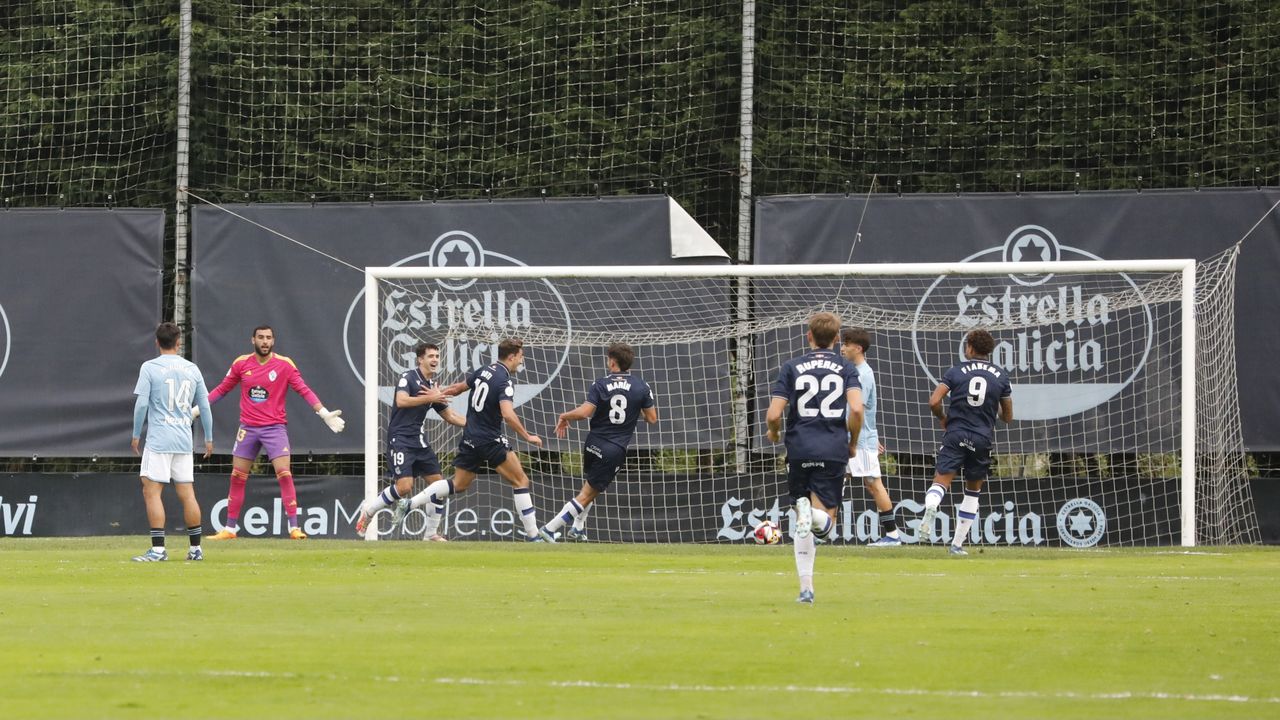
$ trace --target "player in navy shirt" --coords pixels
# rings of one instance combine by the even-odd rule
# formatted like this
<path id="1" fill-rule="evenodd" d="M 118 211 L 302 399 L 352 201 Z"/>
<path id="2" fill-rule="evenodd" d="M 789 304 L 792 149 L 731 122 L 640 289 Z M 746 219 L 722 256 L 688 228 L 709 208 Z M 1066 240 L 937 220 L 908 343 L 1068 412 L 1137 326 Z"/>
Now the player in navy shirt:
<path id="1" fill-rule="evenodd" d="M 965 361 L 947 371 L 930 397 L 929 407 L 945 431 L 937 456 L 935 478 L 925 497 L 925 508 L 917 531 L 920 543 L 930 542 L 934 520 L 941 502 L 959 472 L 963 470 L 965 485 L 964 498 L 957 511 L 958 523 L 948 553 L 955 555 L 968 555 L 963 549 L 964 539 L 976 518 L 981 490 L 990 470 L 990 458 L 997 416 L 1006 423 L 1012 422 L 1013 412 L 1010 382 L 1006 370 L 989 362 L 996 341 L 988 331 L 976 328 L 967 334 L 964 347 Z M 947 409 L 943 408 L 943 398 L 949 398 Z"/>
<path id="2" fill-rule="evenodd" d="M 589 432 L 584 442 L 583 464 L 584 482 L 579 493 L 539 531 L 544 538 L 551 537 L 566 524 L 573 523 L 566 537 L 576 541 L 585 541 L 587 537 L 584 527 L 587 511 L 593 501 L 610 486 L 625 460 L 626 450 L 634 438 L 637 421 L 642 416 L 649 425 L 658 422 L 653 393 L 645 381 L 629 372 L 634 360 L 634 352 L 629 344 L 613 343 L 607 348 L 606 361 L 609 374 L 595 381 L 589 390 L 586 402 L 560 415 L 555 430 L 557 437 L 566 437 L 570 422 L 589 418 Z"/>
<path id="3" fill-rule="evenodd" d="M 526 540 L 540 540 L 531 493 L 530 481 L 522 466 L 518 455 L 510 450 L 509 443 L 503 432 L 503 422 L 509 425 L 524 440 L 540 448 L 542 444 L 541 438 L 527 431 L 514 412 L 514 383 L 512 375 L 524 363 L 523 342 L 517 338 L 507 338 L 498 344 L 498 361 L 473 371 L 464 382 L 445 388 L 445 394 L 469 391 L 467 415 L 458 451 L 454 460 L 455 473 L 452 479 L 435 481 L 412 499 L 411 507 L 420 507 L 430 502 L 433 507 L 428 511 L 424 538 L 429 539 L 436 534 L 443 512 L 444 501 L 450 494 L 464 492 L 485 467 L 493 469 L 512 486 L 514 503 L 525 530 Z"/>
<path id="4" fill-rule="evenodd" d="M 795 508 L 795 519 L 792 531 L 796 564 L 800 582 L 799 602 L 813 603 L 814 533 L 823 538 L 828 538 L 835 527 L 835 515 L 841 503 L 846 463 L 855 455 L 864 411 L 857 369 L 832 348 L 841 325 L 839 319 L 830 312 L 818 312 L 810 318 L 807 336 L 812 351 L 783 363 L 771 391 L 771 401 L 766 418 L 768 439 L 776 444 L 781 438 L 784 410 L 787 422 L 785 441 L 787 454 L 789 489 Z"/>
<path id="5" fill-rule="evenodd" d="M 388 475 L 395 481 L 377 494 L 365 500 L 356 524 L 356 532 L 362 535 L 366 531 L 369 519 L 385 507 L 397 506 L 392 526 L 399 525 L 409 504 L 399 502 L 411 491 L 415 476 L 423 476 L 428 484 L 442 479 L 441 467 L 436 454 L 427 439 L 427 415 L 433 409 L 442 420 L 457 426 L 465 426 L 465 420 L 446 405 L 449 398 L 436 384 L 434 377 L 439 367 L 441 353 L 438 345 L 422 342 L 415 345 L 416 367 L 401 374 L 397 382 L 387 430 L 388 453 L 387 458 Z M 425 539 L 444 540 L 437 533 Z"/>

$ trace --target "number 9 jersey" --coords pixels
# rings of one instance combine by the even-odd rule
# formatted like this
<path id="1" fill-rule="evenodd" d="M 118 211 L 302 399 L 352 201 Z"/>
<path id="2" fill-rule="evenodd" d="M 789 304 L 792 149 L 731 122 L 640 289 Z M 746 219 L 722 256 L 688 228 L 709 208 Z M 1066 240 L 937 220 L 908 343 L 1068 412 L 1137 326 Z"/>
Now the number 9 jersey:
<path id="1" fill-rule="evenodd" d="M 970 360 L 951 368 L 943 376 L 940 382 L 949 388 L 946 429 L 944 435 L 961 434 L 992 441 L 1001 400 L 1011 396 L 1011 385 L 1004 369 L 985 360 Z"/>
<path id="2" fill-rule="evenodd" d="M 847 392 L 851 389 L 861 389 L 856 368 L 839 354 L 831 350 L 822 349 L 809 352 L 783 364 L 770 394 L 788 401 L 785 441 L 789 460 L 813 460 L 845 462 L 849 457 L 849 437 L 846 424 Z"/>

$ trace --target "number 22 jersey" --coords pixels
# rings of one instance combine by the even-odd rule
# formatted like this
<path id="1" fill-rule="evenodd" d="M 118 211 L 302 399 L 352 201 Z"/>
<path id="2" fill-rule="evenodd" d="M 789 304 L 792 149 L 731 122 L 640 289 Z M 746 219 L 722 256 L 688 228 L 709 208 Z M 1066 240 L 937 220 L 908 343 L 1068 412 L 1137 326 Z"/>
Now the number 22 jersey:
<path id="1" fill-rule="evenodd" d="M 849 456 L 849 437 L 846 423 L 847 391 L 852 388 L 861 389 L 856 368 L 834 351 L 825 349 L 808 352 L 783 364 L 771 391 L 772 396 L 789 400 L 785 440 L 789 460 L 845 461 Z"/>

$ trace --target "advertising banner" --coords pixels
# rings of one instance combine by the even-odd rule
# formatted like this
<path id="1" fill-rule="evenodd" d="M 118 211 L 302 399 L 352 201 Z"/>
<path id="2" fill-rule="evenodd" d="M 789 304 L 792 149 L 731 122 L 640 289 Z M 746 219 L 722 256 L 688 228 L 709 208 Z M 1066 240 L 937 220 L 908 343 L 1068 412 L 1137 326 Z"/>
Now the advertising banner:
<path id="1" fill-rule="evenodd" d="M 0 537 L 139 535 L 144 542 L 149 529 L 137 473 L 82 473 L 73 475 L 43 474 L 0 474 Z M 362 498 L 362 479 L 353 477 L 327 476 L 296 476 L 299 525 L 313 538 L 356 538 L 353 527 Z M 287 518 L 279 497 L 279 488 L 274 477 L 250 478 L 240 521 L 239 537 L 288 537 Z M 195 491 L 202 510 L 206 535 L 222 529 L 226 516 L 228 478 L 225 474 L 195 474 Z M 172 488 L 163 492 L 170 546 L 177 541 L 187 542 L 181 504 Z"/>
<path id="2" fill-rule="evenodd" d="M 1098 545 L 1149 545 L 1155 536 L 1176 544 L 1178 521 L 1174 480 L 1091 482 L 1078 477 L 1039 480 L 993 481 L 987 485 L 978 519 L 966 541 L 968 545 L 1089 548 Z M 616 484 L 593 510 L 587 528 L 594 542 L 660 542 L 749 543 L 751 527 L 768 518 L 789 533 L 794 518 L 780 477 L 722 477 L 697 480 L 674 475 Z M 19 474 L 0 475 L 0 537 L 136 535 L 144 542 L 148 528 L 137 476 L 130 473 L 84 473 L 75 475 Z M 300 527 L 313 539 L 358 539 L 353 529 L 361 499 L 362 478 L 351 476 L 299 476 L 294 479 L 298 493 Z M 520 538 L 509 492 L 493 480 L 481 480 L 470 492 L 451 498 L 442 531 L 453 541 L 512 541 Z M 289 532 L 274 478 L 250 479 L 239 532 L 241 538 L 284 538 Z M 839 511 L 833 542 L 862 545 L 881 537 L 877 515 L 868 494 L 851 486 Z M 222 529 L 226 516 L 227 476 L 220 474 L 197 474 L 195 485 L 207 535 Z M 906 543 L 919 543 L 919 481 L 890 476 L 885 484 L 893 498 L 903 498 L 896 507 L 901 535 Z M 580 480 L 565 476 L 540 476 L 534 491 L 539 520 L 545 521 L 574 491 Z M 424 516 L 416 509 L 397 528 L 382 519 L 382 540 L 421 540 Z M 186 540 L 181 508 L 173 490 L 164 493 L 171 547 Z M 1258 492 L 1260 516 L 1280 518 L 1280 493 Z M 955 516 L 940 514 L 931 543 L 951 541 Z M 642 505 L 628 493 L 642 493 L 665 501 Z M 1267 523 L 1263 541 L 1276 543 L 1275 523 Z M 644 507 L 643 512 L 621 513 L 616 507 Z M 1256 480 L 1253 485 L 1261 490 L 1266 481 Z"/>
<path id="3" fill-rule="evenodd" d="M 1272 361 L 1280 352 L 1280 333 L 1273 332 L 1274 319 L 1280 315 L 1280 293 L 1275 292 L 1275 279 L 1280 273 L 1280 213 L 1266 213 L 1280 198 L 1280 191 L 1246 189 L 953 196 L 949 195 L 795 196 L 765 198 L 757 201 L 755 255 L 757 263 L 861 263 L 1180 258 L 1208 259 L 1243 239 L 1237 280 L 1235 361 L 1239 372 L 1240 401 L 1246 448 L 1255 452 L 1280 450 L 1280 386 L 1268 381 Z M 1105 305 L 1071 287 L 1011 275 L 970 288 L 963 282 L 941 283 L 919 292 L 919 304 L 951 305 L 953 313 L 971 320 L 984 313 L 993 317 L 1026 303 L 1032 311 L 1069 306 L 1080 311 L 1057 337 L 996 338 L 1008 344 L 997 348 L 1017 385 L 1018 366 L 1062 366 L 1062 386 L 1015 396 L 1015 416 L 1065 424 L 1057 436 L 1084 431 L 1113 402 L 1130 403 L 1112 411 L 1132 414 L 1133 394 L 1170 382 L 1180 368 L 1143 352 L 1175 329 L 1137 312 L 1129 319 L 1109 316 Z M 881 368 L 891 363 L 899 384 L 929 392 L 942 369 L 961 360 L 958 349 L 932 363 L 910 341 L 897 348 L 877 348 Z M 1138 402 L 1147 416 L 1134 419 L 1135 436 L 1116 439 L 1108 450 L 1163 452 L 1173 449 L 1154 432 L 1174 410 L 1148 399 Z M 1076 370 L 1098 371 L 1111 379 L 1087 388 Z M 907 415 L 928 419 L 925 406 L 915 402 Z M 1107 343 L 1128 345 L 1125 353 L 1109 353 Z M 934 437 L 922 429 L 898 436 Z"/>
<path id="4" fill-rule="evenodd" d="M 195 358 L 212 388 L 237 356 L 251 352 L 250 335 L 257 324 L 274 327 L 277 352 L 293 359 L 308 384 L 330 409 L 343 409 L 348 428 L 340 435 L 331 434 L 294 393 L 289 394 L 290 437 L 295 451 L 350 452 L 363 449 L 363 268 L 370 266 L 656 265 L 677 262 L 724 262 L 724 254 L 669 197 L 651 196 L 603 199 L 474 201 L 364 205 L 239 205 L 228 208 L 196 207 L 193 213 L 194 268 L 192 278 Z M 537 320 L 534 312 L 564 312 L 564 308 L 497 291 L 482 293 L 465 282 L 439 282 L 424 290 L 389 296 L 378 313 L 390 338 L 383 354 L 399 360 L 411 340 L 439 341 L 449 330 L 463 330 L 478 318 L 499 318 L 516 334 Z M 464 378 L 466 372 L 496 360 L 496 343 L 450 341 L 444 349 L 439 379 L 448 384 Z M 550 372 L 558 365 L 533 362 L 521 380 L 578 401 L 587 389 L 580 379 L 555 381 Z M 219 451 L 228 450 L 237 420 L 237 395 L 214 406 Z"/>
<path id="5" fill-rule="evenodd" d="M 154 332 L 162 317 L 162 251 L 165 218 L 161 210 L 101 209 L 30 210 L 16 209 L 0 213 L 0 429 L 0 456 L 117 456 L 130 454 L 133 391 L 141 363 L 157 355 Z"/>

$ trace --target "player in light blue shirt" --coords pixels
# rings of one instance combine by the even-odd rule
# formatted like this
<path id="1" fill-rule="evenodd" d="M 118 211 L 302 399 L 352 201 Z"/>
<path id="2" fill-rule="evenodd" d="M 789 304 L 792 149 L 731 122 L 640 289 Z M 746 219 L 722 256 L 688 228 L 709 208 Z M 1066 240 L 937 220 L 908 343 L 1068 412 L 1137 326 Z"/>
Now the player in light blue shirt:
<path id="1" fill-rule="evenodd" d="M 845 359 L 854 364 L 862 388 L 864 407 L 864 419 L 858 439 L 856 455 L 848 461 L 848 474 L 855 479 L 860 478 L 876 504 L 882 537 L 870 543 L 870 547 L 894 547 L 903 544 L 897 529 L 894 506 L 881 478 L 879 457 L 884 451 L 884 445 L 880 442 L 876 426 L 876 412 L 878 404 L 878 393 L 873 372 L 866 359 L 866 353 L 871 345 L 871 335 L 867 330 L 855 328 L 842 328 L 841 333 L 841 352 Z"/>
<path id="2" fill-rule="evenodd" d="M 131 446 L 134 452 L 142 455 L 140 476 L 153 547 L 147 552 L 132 559 L 139 562 L 166 561 L 165 538 L 165 512 L 161 496 L 164 485 L 172 481 L 183 506 L 190 544 L 187 560 L 202 560 L 201 537 L 201 512 L 194 492 L 192 423 L 193 407 L 198 407 L 205 441 L 205 459 L 213 453 L 212 424 L 207 387 L 197 366 L 180 356 L 181 329 L 170 321 L 157 326 L 155 335 L 159 356 L 142 364 L 134 392 L 136 396 Z M 141 437 L 144 420 L 148 428 L 145 444 L 140 453 Z"/>

